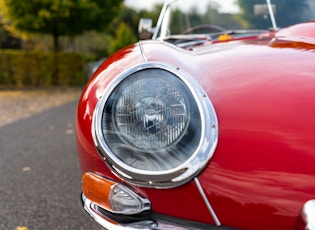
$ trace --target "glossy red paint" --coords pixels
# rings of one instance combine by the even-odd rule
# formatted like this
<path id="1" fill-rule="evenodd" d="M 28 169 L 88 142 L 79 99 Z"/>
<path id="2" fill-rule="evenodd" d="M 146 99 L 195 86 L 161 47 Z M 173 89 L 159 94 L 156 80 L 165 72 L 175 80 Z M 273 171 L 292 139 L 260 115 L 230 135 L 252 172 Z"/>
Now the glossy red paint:
<path id="1" fill-rule="evenodd" d="M 315 185 L 313 181 L 315 177 L 315 138 L 314 134 L 315 94 L 315 45 L 311 42 L 313 34 L 306 34 L 303 40 L 292 33 L 279 31 L 278 36 L 271 39 L 267 37 L 256 40 L 234 41 L 203 45 L 186 51 L 158 41 L 143 42 L 143 50 L 148 61 L 164 62 L 182 69 L 194 77 L 206 91 L 216 110 L 219 122 L 219 142 L 215 153 L 207 167 L 199 176 L 201 184 L 221 223 L 226 226 L 248 229 L 294 229 L 302 205 L 308 200 L 315 198 Z M 107 85 L 115 76 L 131 66 L 144 62 L 139 47 L 135 46 L 123 50 L 105 62 L 85 90 L 79 103 L 77 119 L 77 129 L 79 156 L 82 171 L 92 171 L 109 178 L 120 180 L 110 172 L 96 151 L 91 137 L 91 121 L 96 103 Z M 159 213 L 186 219 L 208 223 L 215 223 L 207 210 L 194 182 L 176 188 L 159 190 L 155 189 L 141 188 L 131 185 L 136 190 L 151 201 L 153 211 Z M 304 25 L 308 31 L 311 27 L 315 31 L 314 23 Z"/>
<path id="2" fill-rule="evenodd" d="M 226 75 L 222 73 L 213 79 L 210 96 L 218 114 L 220 129 L 219 145 L 209 167 L 201 174 L 200 179 L 206 186 L 207 193 L 223 223 L 251 229 L 265 229 L 268 225 L 275 228 L 292 229 L 302 205 L 308 200 L 314 197 L 315 189 L 312 180 L 315 175 L 315 170 L 311 163 L 315 161 L 314 148 L 315 139 L 312 133 L 315 127 L 313 117 L 315 110 L 313 104 L 315 97 L 314 66 L 312 62 L 313 51 L 289 48 L 251 47 L 251 55 L 243 53 L 233 60 L 226 59 L 229 63 L 233 63 L 236 67 Z M 215 68 L 223 68 L 218 62 Z M 220 85 L 220 89 L 215 87 Z"/>
<path id="3" fill-rule="evenodd" d="M 109 170 L 105 166 L 103 161 L 98 154 L 96 150 L 93 142 L 91 125 L 95 107 L 99 99 L 103 94 L 104 90 L 109 82 L 115 77 L 129 67 L 139 63 L 143 62 L 143 58 L 138 47 L 133 45 L 122 50 L 106 60 L 93 75 L 90 81 L 84 89 L 80 99 L 77 111 L 77 119 L 76 123 L 77 133 L 77 142 L 80 165 L 83 172 L 91 171 L 106 175 L 109 174 Z"/>
<path id="4" fill-rule="evenodd" d="M 299 24 L 286 28 L 283 29 L 276 34 L 276 36 L 278 39 L 293 40 L 297 40 L 297 39 L 302 42 L 308 43 L 315 44 L 315 30 L 314 32 L 315 21 L 309 21 L 311 22 L 307 22 Z"/>

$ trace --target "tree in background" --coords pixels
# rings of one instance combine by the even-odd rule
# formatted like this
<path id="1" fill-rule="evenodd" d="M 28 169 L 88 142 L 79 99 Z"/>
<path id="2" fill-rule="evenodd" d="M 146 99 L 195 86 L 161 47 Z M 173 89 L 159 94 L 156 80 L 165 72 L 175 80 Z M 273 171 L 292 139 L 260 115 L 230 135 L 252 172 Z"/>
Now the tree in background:
<path id="1" fill-rule="evenodd" d="M 307 20 L 304 18 L 308 10 L 308 0 L 271 0 L 272 4 L 275 4 L 276 8 L 276 12 L 275 16 L 277 23 L 277 27 L 283 27 L 297 23 L 297 22 Z M 266 4 L 266 0 L 238 0 L 238 4 L 242 10 L 242 15 L 241 15 L 244 20 L 248 22 L 248 27 L 251 28 L 264 29 L 272 26 L 270 18 L 265 16 L 259 16 L 254 14 L 254 4 Z M 277 17 L 277 15 L 281 15 L 281 17 Z M 294 14 L 293 11 L 294 8 Z"/>
<path id="2" fill-rule="evenodd" d="M 55 51 L 59 51 L 59 37 L 64 35 L 71 37 L 82 34 L 84 31 L 95 30 L 97 31 L 106 29 L 106 25 L 108 25 L 115 16 L 120 8 L 121 4 L 124 0 L 66 0 L 35 0 L 31 1 L 11 0 L 0 0 L 0 17 L 4 22 L 6 29 L 18 36 L 33 34 L 47 34 L 53 36 L 54 48 Z"/>
<path id="3" fill-rule="evenodd" d="M 124 47 L 129 44 L 135 43 L 137 40 L 137 38 L 127 24 L 123 22 L 121 22 L 118 27 L 116 31 L 115 38 L 112 42 L 109 50 L 110 54 L 111 54 L 120 49 Z"/>
<path id="4" fill-rule="evenodd" d="M 124 6 L 121 9 L 118 13 L 115 19 L 112 21 L 109 32 L 112 35 L 113 39 L 110 45 L 109 54 L 111 54 L 127 45 L 134 43 L 138 40 L 138 26 L 140 18 L 152 18 L 154 26 L 156 24 L 161 10 L 163 5 L 161 4 L 156 4 L 151 11 L 145 10 L 136 10 L 136 9 Z"/>
<path id="5" fill-rule="evenodd" d="M 6 31 L 1 23 L 0 24 L 0 49 L 20 49 L 21 47 L 21 40 L 13 37 Z"/>
<path id="6" fill-rule="evenodd" d="M 134 35 L 134 36 L 138 37 L 138 26 L 140 18 L 149 18 L 153 20 L 153 25 L 156 25 L 159 15 L 163 5 L 161 4 L 156 4 L 153 8 L 152 10 L 136 10 L 136 9 L 125 6 L 121 8 L 116 17 L 111 23 L 110 32 L 114 36 L 118 27 L 122 22 L 126 24 L 132 31 Z"/>

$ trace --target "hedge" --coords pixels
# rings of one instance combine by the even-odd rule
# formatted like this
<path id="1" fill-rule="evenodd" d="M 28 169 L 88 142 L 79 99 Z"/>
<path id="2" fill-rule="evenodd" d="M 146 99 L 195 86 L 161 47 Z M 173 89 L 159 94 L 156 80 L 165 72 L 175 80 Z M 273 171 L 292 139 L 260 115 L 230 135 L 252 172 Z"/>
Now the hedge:
<path id="1" fill-rule="evenodd" d="M 9 85 L 22 86 L 26 85 L 39 86 L 49 86 L 53 85 L 68 86 L 83 85 L 86 81 L 86 73 L 85 68 L 87 60 L 83 56 L 76 53 L 53 53 L 33 51 L 2 50 L 1 50 L 0 51 L 0 85 Z"/>

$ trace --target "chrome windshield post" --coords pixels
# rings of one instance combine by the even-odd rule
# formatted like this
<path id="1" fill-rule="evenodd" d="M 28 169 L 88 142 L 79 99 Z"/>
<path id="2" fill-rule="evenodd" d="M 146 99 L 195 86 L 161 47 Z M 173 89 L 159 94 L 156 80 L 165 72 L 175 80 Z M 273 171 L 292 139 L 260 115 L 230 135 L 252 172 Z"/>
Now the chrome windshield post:
<path id="1" fill-rule="evenodd" d="M 277 30 L 277 26 L 274 13 L 273 10 L 271 2 L 271 0 L 266 0 L 268 8 L 268 9 L 272 23 L 273 29 L 276 30 Z"/>

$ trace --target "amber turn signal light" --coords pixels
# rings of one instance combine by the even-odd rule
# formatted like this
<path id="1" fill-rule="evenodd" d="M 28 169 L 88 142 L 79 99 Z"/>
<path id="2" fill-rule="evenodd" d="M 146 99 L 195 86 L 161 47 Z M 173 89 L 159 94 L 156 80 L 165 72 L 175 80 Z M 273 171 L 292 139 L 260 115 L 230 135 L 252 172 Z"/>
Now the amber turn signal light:
<path id="1" fill-rule="evenodd" d="M 93 173 L 87 172 L 83 174 L 82 181 L 82 189 L 85 196 L 87 198 L 98 205 L 99 206 L 107 210 L 111 210 L 111 206 L 109 202 L 109 199 L 111 191 L 112 186 L 116 184 L 115 182 L 106 179 Z"/>
<path id="2" fill-rule="evenodd" d="M 131 215 L 140 213 L 143 211 L 151 209 L 151 205 L 148 199 L 142 197 L 123 184 L 118 183 L 95 174 L 91 172 L 85 172 L 82 179 L 83 186 L 82 184 L 83 192 L 84 196 L 89 200 L 98 206 L 110 212 L 120 214 L 124 214 Z"/>

